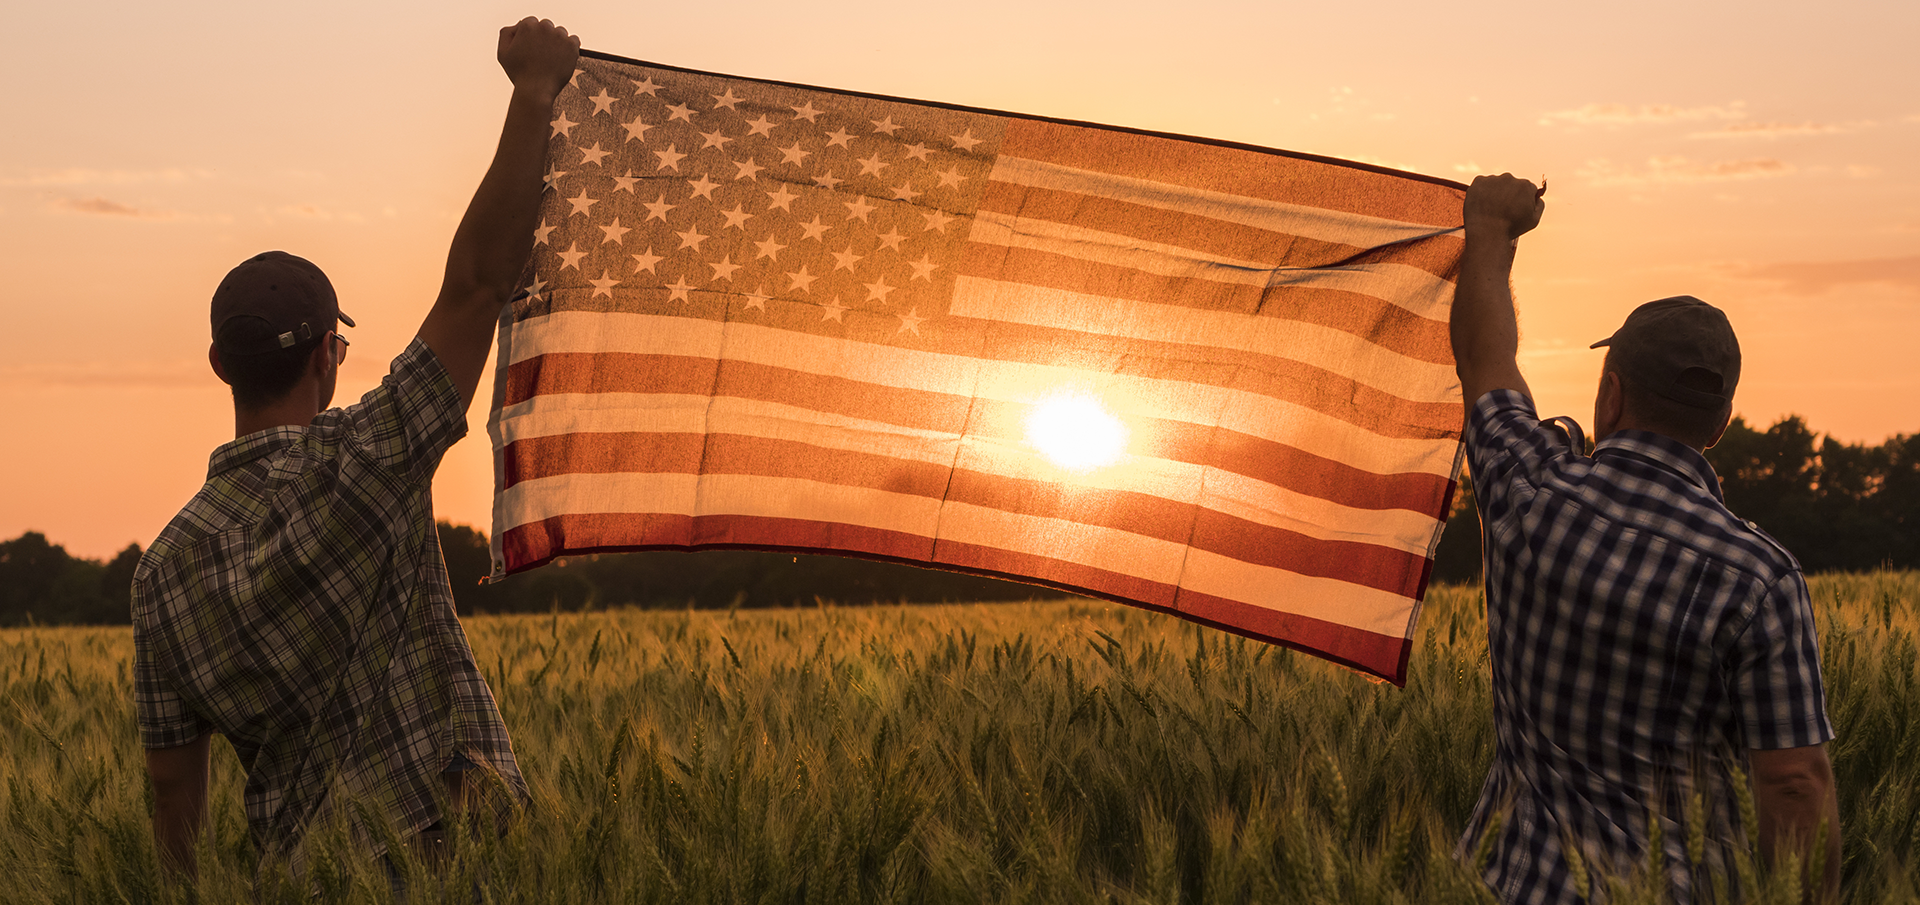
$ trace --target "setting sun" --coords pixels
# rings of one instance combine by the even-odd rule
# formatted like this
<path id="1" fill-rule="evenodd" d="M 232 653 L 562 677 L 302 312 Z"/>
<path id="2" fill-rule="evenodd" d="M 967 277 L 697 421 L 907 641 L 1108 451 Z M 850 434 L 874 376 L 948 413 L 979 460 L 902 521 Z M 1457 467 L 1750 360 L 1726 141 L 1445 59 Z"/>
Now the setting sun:
<path id="1" fill-rule="evenodd" d="M 1061 392 L 1047 398 L 1037 405 L 1026 421 L 1027 441 L 1053 463 L 1068 470 L 1084 472 L 1114 463 L 1125 450 L 1129 431 L 1096 397 L 1072 392 Z"/>

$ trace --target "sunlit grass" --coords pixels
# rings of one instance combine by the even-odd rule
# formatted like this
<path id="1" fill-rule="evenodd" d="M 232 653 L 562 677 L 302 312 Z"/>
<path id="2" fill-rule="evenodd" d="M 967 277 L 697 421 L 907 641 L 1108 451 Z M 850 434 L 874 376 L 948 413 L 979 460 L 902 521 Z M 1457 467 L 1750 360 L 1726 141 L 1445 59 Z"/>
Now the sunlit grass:
<path id="1" fill-rule="evenodd" d="M 1492 747 L 1484 631 L 1477 589 L 1440 588 L 1429 599 L 1407 689 L 1384 687 L 1312 658 L 1125 607 L 1084 602 L 744 611 L 631 611 L 467 619 L 475 654 L 499 699 L 536 802 L 505 836 L 460 837 L 451 869 L 437 882 L 415 864 L 416 901 L 469 901 L 476 880 L 489 902 L 1490 902 L 1450 851 L 1476 797 Z M 241 775 L 230 748 L 216 743 L 211 837 L 197 890 L 168 889 L 159 882 L 130 696 L 130 631 L 104 628 L 0 631 L 0 902 L 241 901 L 253 896 L 254 870 L 240 805 Z M 1816 578 L 1843 814 L 1848 892 L 1854 902 L 1911 901 L 1920 822 L 1920 703 L 1915 693 L 1920 573 Z M 322 902 L 385 901 L 388 887 L 381 866 L 329 829 L 311 878 Z M 307 888 L 267 874 L 260 901 L 307 902 Z"/>

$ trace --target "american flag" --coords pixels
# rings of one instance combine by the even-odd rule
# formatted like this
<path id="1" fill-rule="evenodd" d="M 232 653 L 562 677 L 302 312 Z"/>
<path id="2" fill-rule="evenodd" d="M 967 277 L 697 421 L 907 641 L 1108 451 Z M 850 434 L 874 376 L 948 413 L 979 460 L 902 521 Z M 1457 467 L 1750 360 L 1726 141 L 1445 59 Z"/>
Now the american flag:
<path id="1" fill-rule="evenodd" d="M 525 570 L 564 555 L 611 550 L 745 548 L 846 554 L 1007 577 L 1143 606 L 1311 652 L 1398 683 L 1458 469 L 1461 407 L 1445 326 L 1461 247 L 1461 185 L 1362 165 L 1239 145 L 711 74 L 587 53 L 555 109 L 545 203 L 524 293 L 503 316 L 491 432 L 496 453 L 495 574 Z"/>

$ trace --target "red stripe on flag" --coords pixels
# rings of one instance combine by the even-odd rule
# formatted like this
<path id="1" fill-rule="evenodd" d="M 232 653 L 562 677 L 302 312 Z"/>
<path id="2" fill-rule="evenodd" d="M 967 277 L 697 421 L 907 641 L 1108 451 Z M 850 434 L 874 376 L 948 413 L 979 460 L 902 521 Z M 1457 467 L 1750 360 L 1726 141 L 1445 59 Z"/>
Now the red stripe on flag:
<path id="1" fill-rule="evenodd" d="M 1201 278 L 1168 276 L 1032 249 L 970 243 L 956 263 L 956 271 L 964 275 L 1122 299 L 1265 316 L 1328 327 L 1360 337 L 1389 350 L 1435 364 L 1453 364 L 1447 325 L 1362 293 L 1300 285 L 1263 286 L 1220 282 Z"/>
<path id="2" fill-rule="evenodd" d="M 1405 665 L 1409 642 L 1404 638 L 1387 635 L 1183 589 L 1178 594 L 1175 609 L 1180 615 L 1205 622 L 1226 630 L 1320 656 L 1404 686 L 1406 679 Z"/>
<path id="3" fill-rule="evenodd" d="M 1242 391 L 1300 405 L 1384 437 L 1396 439 L 1456 439 L 1462 421 L 1459 403 L 1426 403 L 1397 397 L 1322 368 L 1278 357 L 1170 343 L 1152 343 L 1078 332 L 955 318 L 965 342 L 948 354 L 966 354 L 992 361 L 1068 367 L 1095 367 L 1098 373 L 1168 379 Z M 821 409 L 821 402 L 863 392 L 883 394 L 878 403 L 896 414 L 878 420 L 922 429 L 958 431 L 967 407 L 964 396 L 870 384 L 798 370 L 728 360 L 718 382 L 713 359 L 691 356 L 660 356 L 618 352 L 553 352 L 511 364 L 506 374 L 502 406 L 512 406 L 549 393 L 641 392 L 732 395 Z M 1166 373 L 1171 367 L 1184 367 L 1177 376 Z M 740 386 L 769 388 L 728 392 Z"/>
<path id="4" fill-rule="evenodd" d="M 1448 228 L 1461 226 L 1464 192 L 1460 189 L 1357 168 L 1204 143 L 1172 141 L 1161 137 L 1017 118 L 1008 120 L 1000 154 L 1106 173 L 1355 214 Z"/>
<path id="5" fill-rule="evenodd" d="M 1434 236 L 1414 242 L 1395 243 L 1377 249 L 1320 240 L 1206 216 L 1200 212 L 1182 212 L 1063 190 L 989 181 L 980 199 L 979 209 L 1014 216 L 1023 221 L 1045 221 L 1188 249 L 1199 256 L 1258 262 L 1274 267 L 1315 268 L 1349 264 L 1364 254 L 1373 253 L 1372 262 L 1404 264 L 1450 280 L 1464 245 L 1459 235 Z"/>
<path id="6" fill-rule="evenodd" d="M 873 384 L 804 371 L 732 360 L 719 363 L 711 358 L 614 352 L 587 353 L 548 353 L 514 363 L 508 369 L 503 405 L 518 405 L 539 395 L 573 393 L 641 393 L 731 396 L 843 414 L 911 428 L 958 433 L 964 427 L 970 406 L 967 397 Z"/>
<path id="7" fill-rule="evenodd" d="M 1197 510 L 1190 546 L 1246 562 L 1278 568 L 1304 575 L 1334 579 L 1417 599 L 1429 561 L 1423 556 L 1361 542 L 1325 540 L 1201 508 Z"/>
<path id="8" fill-rule="evenodd" d="M 610 513 L 565 514 L 503 531 L 502 546 L 508 573 L 534 567 L 561 555 L 580 555 L 599 551 L 745 549 L 850 554 L 1052 586 L 1070 592 L 1150 604 L 1171 612 L 1176 590 L 1173 586 L 1056 559 L 949 541 L 938 541 L 919 535 L 819 521 L 739 515 L 689 516 Z"/>
<path id="9" fill-rule="evenodd" d="M 1134 420 L 1139 433 L 1132 454 L 1212 467 L 1351 508 L 1371 510 L 1398 509 L 1424 513 L 1437 512 L 1449 482 L 1446 477 L 1426 473 L 1376 474 L 1269 440 L 1230 430 L 1143 418 Z M 504 489 L 525 480 L 574 473 L 697 473 L 702 466 L 702 435 L 667 432 L 598 431 L 518 439 L 502 451 Z M 785 444 L 753 450 L 755 460 L 789 462 L 781 476 L 804 477 L 804 467 L 833 467 L 837 456 L 854 462 L 860 455 L 808 444 L 715 433 L 727 449 L 750 443 Z M 1022 425 L 1035 406 L 982 402 L 968 434 L 1024 445 Z M 871 415 L 862 403 L 884 389 L 872 388 L 868 392 L 836 399 L 815 401 L 815 411 L 831 403 L 832 413 L 861 419 Z M 875 462 L 904 461 L 875 455 Z M 871 484 L 880 489 L 895 490 L 891 485 Z M 773 472 L 733 472 L 775 476 Z M 876 466 L 873 475 L 888 473 Z"/>

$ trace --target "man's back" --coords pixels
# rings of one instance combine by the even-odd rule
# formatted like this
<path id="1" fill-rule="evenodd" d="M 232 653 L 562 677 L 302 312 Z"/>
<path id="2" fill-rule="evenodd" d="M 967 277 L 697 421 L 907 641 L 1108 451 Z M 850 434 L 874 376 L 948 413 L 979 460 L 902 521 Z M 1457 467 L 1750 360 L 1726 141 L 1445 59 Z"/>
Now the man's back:
<path id="1" fill-rule="evenodd" d="M 1658 813 L 1666 865 L 1679 902 L 1704 875 L 1689 870 L 1688 819 L 1704 820 L 1707 863 L 1725 866 L 1726 847 L 1743 841 L 1727 768 L 1751 748 L 1790 748 L 1820 744 L 1834 735 L 1826 720 L 1811 609 L 1797 564 L 1779 547 L 1724 509 L 1713 472 L 1699 452 L 1660 434 L 1626 429 L 1612 434 L 1587 459 L 1559 426 L 1539 422 L 1529 399 L 1508 389 L 1482 396 L 1468 420 L 1468 452 L 1485 533 L 1489 632 L 1497 747 L 1493 766 L 1461 849 L 1472 852 L 1497 812 L 1506 812 L 1486 878 L 1505 902 L 1570 901 L 1566 845 L 1578 846 L 1585 864 L 1615 873 L 1646 863 L 1649 809 Z"/>
<path id="2" fill-rule="evenodd" d="M 355 405 L 323 412 L 306 428 L 278 427 L 239 438 L 213 453 L 207 484 L 150 547 L 135 576 L 136 692 L 143 744 L 152 749 L 188 744 L 209 728 L 229 738 L 248 773 L 245 795 L 249 828 L 259 851 L 290 856 L 297 871 L 305 858 L 299 843 L 308 827 L 351 797 L 365 796 L 384 805 L 406 835 L 439 819 L 434 797 L 455 754 L 496 772 L 524 797 L 524 786 L 491 693 L 480 677 L 456 617 L 434 528 L 429 489 L 440 456 L 465 430 L 464 406 L 432 350 L 416 339 L 381 385 Z"/>

